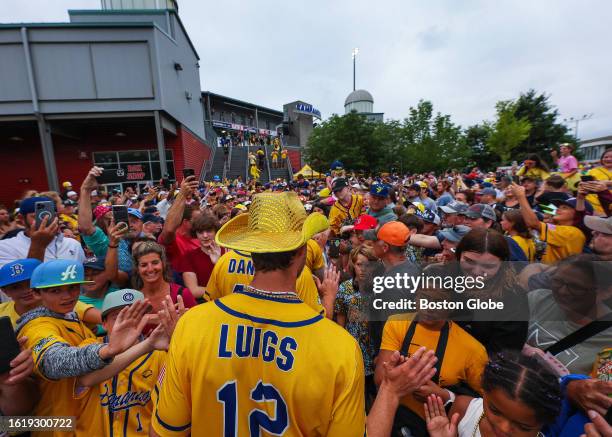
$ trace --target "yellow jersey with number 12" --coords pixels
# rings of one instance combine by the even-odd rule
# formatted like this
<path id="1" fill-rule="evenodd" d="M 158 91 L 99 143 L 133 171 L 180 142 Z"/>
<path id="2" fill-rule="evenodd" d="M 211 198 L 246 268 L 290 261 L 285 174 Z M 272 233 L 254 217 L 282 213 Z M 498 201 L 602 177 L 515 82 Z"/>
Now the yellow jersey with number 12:
<path id="1" fill-rule="evenodd" d="M 170 345 L 163 377 L 158 384 L 159 396 L 151 423 L 154 430 L 161 436 L 228 436 L 271 435 L 287 437 L 322 435 L 329 436 L 363 436 L 365 429 L 364 372 L 361 352 L 354 338 L 338 325 L 314 311 L 292 293 L 270 293 L 239 286 L 233 294 L 191 309 L 179 320 Z"/>

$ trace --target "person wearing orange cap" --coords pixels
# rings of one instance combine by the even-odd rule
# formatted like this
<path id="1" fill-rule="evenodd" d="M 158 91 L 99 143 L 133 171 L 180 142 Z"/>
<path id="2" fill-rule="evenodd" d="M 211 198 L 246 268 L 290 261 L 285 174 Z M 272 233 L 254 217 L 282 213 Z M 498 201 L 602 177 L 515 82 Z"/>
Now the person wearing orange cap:
<path id="1" fill-rule="evenodd" d="M 399 221 L 392 221 L 385 224 L 378 230 L 377 239 L 373 247 L 375 256 L 382 261 L 383 268 L 378 268 L 373 273 L 375 285 L 378 281 L 385 286 L 384 292 L 380 295 L 386 301 L 399 301 L 404 298 L 414 300 L 414 295 L 405 284 L 410 284 L 409 276 L 420 276 L 420 269 L 417 264 L 409 260 L 406 255 L 410 231 L 408 227 Z M 372 315 L 372 341 L 377 351 L 380 345 L 384 323 L 388 317 L 396 312 L 407 312 L 403 310 L 395 311 L 385 310 L 380 310 Z M 387 287 L 388 278 L 393 278 L 393 286 Z M 397 278 L 401 279 L 401 283 L 397 283 Z"/>

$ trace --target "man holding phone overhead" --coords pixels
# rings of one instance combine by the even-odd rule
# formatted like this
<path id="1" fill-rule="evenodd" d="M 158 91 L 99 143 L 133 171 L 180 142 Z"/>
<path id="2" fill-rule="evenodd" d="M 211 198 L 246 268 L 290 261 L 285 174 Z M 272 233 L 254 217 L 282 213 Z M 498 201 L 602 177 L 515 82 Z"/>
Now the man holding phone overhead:
<path id="1" fill-rule="evenodd" d="M 55 210 L 49 207 L 49 202 L 54 203 L 52 199 L 45 197 L 30 197 L 22 200 L 19 209 L 19 214 L 25 226 L 24 231 L 19 233 L 16 237 L 0 241 L 0 266 L 17 259 L 34 258 L 44 261 L 56 259 L 66 259 L 75 260 L 82 263 L 85 259 L 85 255 L 78 241 L 66 238 L 59 232 L 58 219 Z"/>
<path id="2" fill-rule="evenodd" d="M 93 167 L 89 172 L 81 186 L 79 199 L 78 220 L 79 231 L 82 236 L 84 242 L 98 258 L 106 256 L 110 241 L 109 237 L 103 230 L 100 221 L 105 220 L 104 215 L 96 218 L 96 222 L 94 224 L 91 202 L 92 193 L 98 186 L 98 178 L 102 175 L 103 169 L 99 167 Z M 126 238 L 135 238 L 141 234 L 143 225 L 142 218 L 142 214 L 138 210 L 127 208 L 123 205 L 117 205 L 113 208 L 121 207 L 120 217 L 117 217 L 113 209 L 113 215 L 115 219 L 115 224 L 126 220 L 123 211 L 127 210 L 127 222 L 129 228 Z M 129 242 L 122 238 L 117 245 L 118 253 L 118 259 L 120 274 L 120 279 L 123 281 L 127 280 L 127 274 L 132 270 L 132 263 Z M 116 218 L 120 218 L 119 222 Z"/>

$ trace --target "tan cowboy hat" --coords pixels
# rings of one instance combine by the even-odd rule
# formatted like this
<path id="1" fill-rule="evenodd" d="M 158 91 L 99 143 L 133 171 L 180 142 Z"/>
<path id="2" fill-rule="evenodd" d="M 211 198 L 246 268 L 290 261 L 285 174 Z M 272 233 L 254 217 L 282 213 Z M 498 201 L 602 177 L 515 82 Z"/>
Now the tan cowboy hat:
<path id="1" fill-rule="evenodd" d="M 307 214 L 303 205 L 295 192 L 288 192 L 276 193 L 266 192 L 255 195 L 248 213 L 241 214 L 228 221 L 216 234 L 216 242 L 221 246 L 241 251 L 253 253 L 271 253 L 292 251 L 304 245 L 314 235 L 325 230 L 330 226 L 326 217 L 319 213 Z"/>

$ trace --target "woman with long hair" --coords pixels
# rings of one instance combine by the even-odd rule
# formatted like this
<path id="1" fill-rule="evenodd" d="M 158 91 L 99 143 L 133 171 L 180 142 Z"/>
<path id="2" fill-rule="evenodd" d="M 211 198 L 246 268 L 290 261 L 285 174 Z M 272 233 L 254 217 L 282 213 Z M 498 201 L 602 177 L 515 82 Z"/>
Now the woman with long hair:
<path id="1" fill-rule="evenodd" d="M 587 172 L 587 176 L 592 176 L 594 180 L 601 181 L 607 181 L 612 180 L 612 148 L 609 148 L 604 151 L 600 158 L 600 165 L 591 169 Z M 604 210 L 596 194 L 589 194 L 586 198 L 592 205 L 597 214 L 606 216 L 610 214 L 609 211 L 604 211 Z"/>
<path id="2" fill-rule="evenodd" d="M 509 209 L 503 213 L 501 224 L 502 228 L 521 248 L 525 254 L 529 262 L 535 262 L 536 249 L 534 240 L 529 229 L 524 220 L 520 211 L 516 209 Z"/>
<path id="3" fill-rule="evenodd" d="M 547 179 L 550 175 L 548 167 L 544 161 L 535 153 L 529 153 L 526 157 L 521 167 L 516 173 L 517 176 L 521 177 L 525 176 L 533 178 L 537 180 L 543 181 Z"/>
<path id="4" fill-rule="evenodd" d="M 473 229 L 463 237 L 457 246 L 455 253 L 458 264 L 458 275 L 465 278 L 470 277 L 483 286 L 466 288 L 459 296 L 466 304 L 469 299 L 476 299 L 482 302 L 490 301 L 503 305 L 499 309 L 481 308 L 470 310 L 466 307 L 455 316 L 459 319 L 460 325 L 485 346 L 489 354 L 505 349 L 521 350 L 527 337 L 529 312 L 526 294 L 517 289 L 515 269 L 509 263 L 510 251 L 507 241 L 501 233 L 489 228 Z"/>
<path id="5" fill-rule="evenodd" d="M 367 314 L 366 301 L 360 289 L 372 271 L 372 267 L 379 263 L 370 244 L 362 244 L 353 248 L 349 255 L 351 269 L 354 273 L 352 279 L 340 283 L 334 307 L 334 313 L 338 324 L 343 327 L 357 340 L 363 356 L 366 381 L 366 399 L 372 402 L 376 392 L 374 381 L 374 359 L 376 351 L 370 339 Z"/>
<path id="6" fill-rule="evenodd" d="M 175 304 L 178 303 L 180 295 L 186 308 L 194 307 L 197 304 L 192 294 L 188 289 L 170 281 L 172 277 L 170 266 L 166 256 L 165 249 L 159 244 L 153 241 L 146 241 L 133 246 L 134 275 L 132 279 L 134 288 L 142 292 L 149 301 L 152 306 L 155 313 L 163 309 L 163 303 L 169 294 Z"/>

